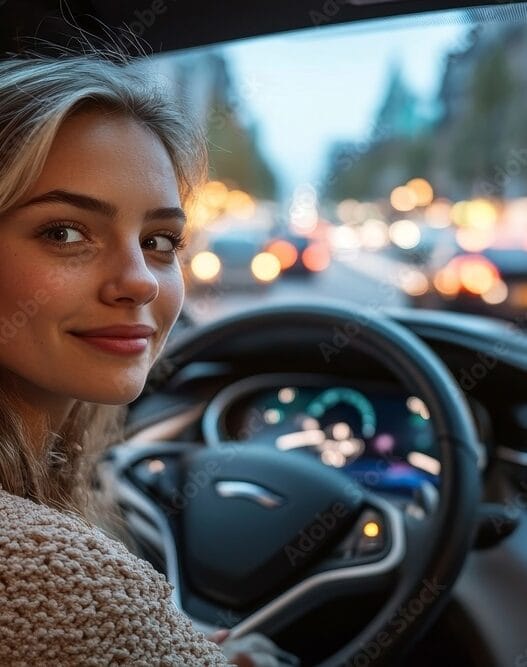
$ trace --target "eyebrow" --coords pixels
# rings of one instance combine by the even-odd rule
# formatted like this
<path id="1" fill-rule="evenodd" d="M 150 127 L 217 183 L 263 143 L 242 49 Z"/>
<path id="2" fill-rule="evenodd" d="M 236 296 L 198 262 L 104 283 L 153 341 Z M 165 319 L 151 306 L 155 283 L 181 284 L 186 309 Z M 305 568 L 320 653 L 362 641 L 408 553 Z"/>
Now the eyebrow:
<path id="1" fill-rule="evenodd" d="M 86 195 L 58 189 L 50 191 L 42 195 L 37 196 L 22 204 L 18 209 L 22 209 L 32 205 L 52 203 L 62 203 L 71 205 L 81 209 L 96 213 L 101 214 L 109 218 L 116 218 L 118 213 L 117 207 L 111 203 Z M 146 212 L 144 217 L 145 221 L 176 218 L 185 223 L 186 219 L 186 215 L 181 207 L 164 207 L 151 209 Z"/>

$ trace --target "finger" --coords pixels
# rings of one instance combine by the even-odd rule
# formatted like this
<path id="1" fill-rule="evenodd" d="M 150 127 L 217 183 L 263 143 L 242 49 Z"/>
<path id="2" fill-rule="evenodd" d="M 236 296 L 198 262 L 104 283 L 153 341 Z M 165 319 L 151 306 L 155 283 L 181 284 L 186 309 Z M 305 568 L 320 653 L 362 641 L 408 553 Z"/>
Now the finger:
<path id="1" fill-rule="evenodd" d="M 211 641 L 217 644 L 220 644 L 226 640 L 230 633 L 230 630 L 226 629 L 220 629 L 211 634 L 208 638 Z"/>
<path id="2" fill-rule="evenodd" d="M 238 667 L 256 667 L 255 663 L 250 656 L 244 653 L 236 653 L 229 661 Z"/>

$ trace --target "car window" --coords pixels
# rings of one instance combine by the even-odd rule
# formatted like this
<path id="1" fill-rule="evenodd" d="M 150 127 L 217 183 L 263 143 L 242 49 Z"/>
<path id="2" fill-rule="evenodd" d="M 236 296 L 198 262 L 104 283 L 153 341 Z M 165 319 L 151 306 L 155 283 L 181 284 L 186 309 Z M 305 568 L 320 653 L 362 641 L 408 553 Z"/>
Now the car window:
<path id="1" fill-rule="evenodd" d="M 244 290 L 250 284 L 260 293 L 261 301 L 331 297 L 376 308 L 388 306 L 424 307 L 490 315 L 525 325 L 527 298 L 527 124 L 523 118 L 527 92 L 527 16 L 521 4 L 446 11 L 328 26 L 318 14 L 309 29 L 154 56 L 153 65 L 189 102 L 207 134 L 210 160 L 209 182 L 201 190 L 189 224 L 189 245 L 183 258 L 189 310 L 208 298 L 208 308 L 197 308 L 201 316 L 211 317 L 232 308 L 243 308 L 255 299 Z M 244 253 L 245 271 L 232 280 L 231 267 Z M 242 253 L 240 234 L 249 240 Z"/>

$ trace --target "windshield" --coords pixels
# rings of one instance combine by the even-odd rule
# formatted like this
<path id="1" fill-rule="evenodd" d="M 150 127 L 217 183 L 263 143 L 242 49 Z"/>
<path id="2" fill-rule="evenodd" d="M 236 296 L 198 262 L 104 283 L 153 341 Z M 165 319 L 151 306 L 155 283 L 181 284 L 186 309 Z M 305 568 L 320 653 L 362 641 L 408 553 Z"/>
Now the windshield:
<path id="1" fill-rule="evenodd" d="M 527 93 L 527 19 L 523 5 L 430 13 L 334 26 L 326 26 L 322 16 L 313 17 L 314 28 L 166 54 L 153 59 L 158 71 L 176 84 L 176 94 L 186 98 L 208 135 L 211 178 L 200 193 L 190 219 L 187 248 L 182 258 L 187 287 L 187 308 L 200 320 L 257 302 L 319 298 L 331 298 L 375 308 L 396 307 L 435 308 L 504 318 L 524 327 L 527 302 L 527 124 L 523 118 Z"/>

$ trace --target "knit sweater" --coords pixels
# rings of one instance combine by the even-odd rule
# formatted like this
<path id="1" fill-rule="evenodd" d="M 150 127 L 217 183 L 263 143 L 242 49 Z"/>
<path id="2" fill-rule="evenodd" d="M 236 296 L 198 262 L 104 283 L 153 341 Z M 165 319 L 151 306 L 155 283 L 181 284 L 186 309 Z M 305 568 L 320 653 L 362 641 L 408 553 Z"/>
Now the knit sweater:
<path id="1" fill-rule="evenodd" d="M 74 516 L 8 493 L 0 488 L 0 666 L 5 667 L 97 667 L 121 665 L 142 667 L 167 666 L 212 667 L 228 665 L 220 649 L 192 627 L 189 619 L 177 610 L 171 601 L 172 585 L 148 563 L 131 554 L 122 543 L 110 538 L 98 528 L 88 526 Z"/>

